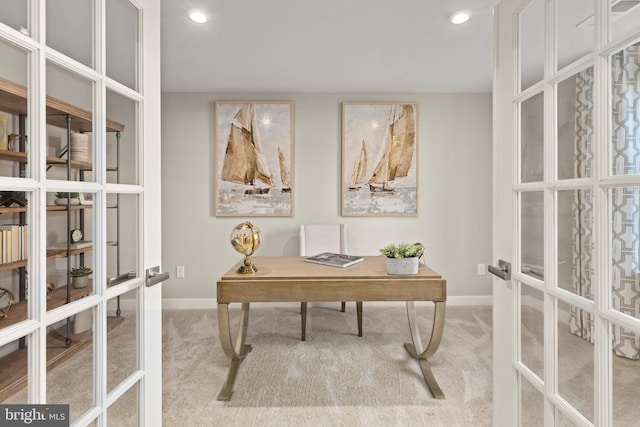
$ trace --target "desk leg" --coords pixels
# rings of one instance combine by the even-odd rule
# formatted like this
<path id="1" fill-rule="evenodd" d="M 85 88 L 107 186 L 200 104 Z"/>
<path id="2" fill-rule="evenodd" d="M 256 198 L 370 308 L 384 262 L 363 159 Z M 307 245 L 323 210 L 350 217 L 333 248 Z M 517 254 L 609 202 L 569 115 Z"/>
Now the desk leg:
<path id="1" fill-rule="evenodd" d="M 434 302 L 435 306 L 433 325 L 430 340 L 425 350 L 420 335 L 413 301 L 407 301 L 407 313 L 410 330 L 413 343 L 405 343 L 404 347 L 414 359 L 418 359 L 422 372 L 428 387 L 433 395 L 435 399 L 446 399 L 436 380 L 432 372 L 427 359 L 433 355 L 437 350 L 440 344 L 444 327 L 445 307 L 445 302 Z"/>
<path id="2" fill-rule="evenodd" d="M 232 344 L 231 332 L 229 318 L 229 304 L 218 304 L 218 316 L 219 336 L 224 353 L 231 359 L 231 364 L 229 372 L 217 399 L 221 401 L 228 401 L 231 396 L 234 383 L 240 363 L 253 348 L 249 345 L 245 345 L 245 341 L 248 327 L 249 313 L 249 303 L 242 303 L 241 316 L 235 347 Z"/>

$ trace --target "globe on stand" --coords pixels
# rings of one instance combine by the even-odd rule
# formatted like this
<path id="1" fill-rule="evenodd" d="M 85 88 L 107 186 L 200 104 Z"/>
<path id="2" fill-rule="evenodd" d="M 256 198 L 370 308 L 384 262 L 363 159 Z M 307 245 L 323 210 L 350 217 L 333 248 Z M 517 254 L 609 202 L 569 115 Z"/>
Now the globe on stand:
<path id="1" fill-rule="evenodd" d="M 237 225 L 232 231 L 230 237 L 230 241 L 234 249 L 238 252 L 245 255 L 245 259 L 243 264 L 236 273 L 243 274 L 254 274 L 258 269 L 251 263 L 250 256 L 257 250 L 261 243 L 261 233 L 258 227 L 255 226 L 249 222 L 245 222 Z"/>

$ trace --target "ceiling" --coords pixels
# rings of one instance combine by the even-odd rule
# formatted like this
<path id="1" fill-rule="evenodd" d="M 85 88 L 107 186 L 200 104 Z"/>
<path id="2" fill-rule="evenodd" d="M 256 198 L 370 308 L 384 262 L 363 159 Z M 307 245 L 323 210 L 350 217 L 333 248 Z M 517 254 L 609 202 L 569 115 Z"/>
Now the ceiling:
<path id="1" fill-rule="evenodd" d="M 335 93 L 340 92 L 363 93 L 491 92 L 492 80 L 492 10 L 497 0 L 172 0 L 162 0 L 162 91 L 167 92 L 308 92 Z M 447 21 L 452 12 L 463 9 L 473 12 L 471 20 L 464 25 L 454 26 Z M 195 24 L 186 17 L 191 9 L 201 9 L 211 18 L 207 24 Z"/>

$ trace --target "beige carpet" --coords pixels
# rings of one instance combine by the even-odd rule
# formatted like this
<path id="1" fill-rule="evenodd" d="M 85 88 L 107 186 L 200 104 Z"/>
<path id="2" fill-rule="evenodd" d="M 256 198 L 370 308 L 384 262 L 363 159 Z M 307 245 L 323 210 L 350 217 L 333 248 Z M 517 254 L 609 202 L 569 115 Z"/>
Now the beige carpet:
<path id="1" fill-rule="evenodd" d="M 229 362 L 219 345 L 216 310 L 164 311 L 163 317 L 163 426 L 490 426 L 492 415 L 491 307 L 448 307 L 443 342 L 431 362 L 433 371 L 446 397 L 444 401 L 435 400 L 428 391 L 418 364 L 404 350 L 403 343 L 410 341 L 405 308 L 364 305 L 364 338 L 357 337 L 355 303 L 348 303 L 346 314 L 339 311 L 339 302 L 328 308 L 313 307 L 308 311 L 307 342 L 300 342 L 300 317 L 297 308 L 262 308 L 256 304 L 251 309 L 248 343 L 253 344 L 253 350 L 241 365 L 233 394 L 230 402 L 220 402 L 216 399 L 228 372 Z M 50 403 L 71 403 L 71 421 L 75 421 L 92 406 L 92 346 L 89 346 L 48 373 L 47 399 Z M 107 381 L 110 389 L 135 371 L 135 317 L 125 313 L 125 322 L 109 333 L 107 345 L 109 368 Z M 108 410 L 109 426 L 137 426 L 135 389 Z M 433 304 L 425 303 L 417 306 L 425 341 L 429 330 Z M 27 401 L 26 387 L 3 403 L 18 403 Z M 237 319 L 238 308 L 231 311 Z"/>
<path id="2" fill-rule="evenodd" d="M 254 348 L 241 366 L 230 402 L 218 402 L 216 398 L 228 371 L 229 363 L 219 344 L 215 310 L 164 311 L 163 372 L 164 393 L 163 411 L 165 426 L 448 426 L 490 426 L 492 417 L 491 307 L 448 307 L 443 342 L 430 364 L 447 398 L 443 401 L 435 400 L 428 391 L 418 364 L 404 350 L 403 343 L 410 342 L 405 308 L 364 306 L 364 338 L 357 337 L 355 304 L 348 304 L 347 313 L 340 313 L 336 302 L 335 308 L 316 307 L 309 310 L 306 343 L 299 340 L 300 318 L 296 308 L 262 308 L 256 304 L 251 311 L 248 341 Z M 425 335 L 429 330 L 433 304 L 425 303 L 418 307 L 423 321 L 421 326 Z"/>
<path id="3" fill-rule="evenodd" d="M 228 371 L 229 363 L 219 344 L 215 310 L 165 311 L 163 317 L 163 417 L 165 426 L 461 426 L 490 426 L 492 414 L 491 307 L 448 307 L 442 345 L 431 361 L 433 370 L 446 396 L 444 402 L 433 399 L 426 387 L 417 362 L 409 357 L 401 345 L 410 340 L 404 307 L 364 306 L 364 338 L 356 337 L 356 320 L 354 303 L 348 305 L 347 313 L 340 313 L 336 302 L 331 308 L 316 307 L 309 310 L 307 342 L 300 342 L 298 307 L 267 308 L 256 305 L 252 308 L 248 340 L 255 348 L 241 365 L 231 402 L 218 402 L 216 398 Z M 561 395 L 589 419 L 593 419 L 593 346 L 560 327 L 558 346 L 560 367 L 558 388 Z M 75 421 L 92 406 L 92 346 L 88 346 L 47 374 L 47 400 L 51 403 L 71 403 L 71 420 Z M 640 426 L 640 406 L 635 403 L 640 375 L 640 362 L 613 356 L 613 426 Z M 125 313 L 125 321 L 107 335 L 109 391 L 135 370 L 135 317 Z M 524 311 L 523 315 L 522 342 L 527 351 L 527 364 L 536 372 L 543 372 L 541 315 Z M 109 425 L 117 427 L 137 426 L 135 389 L 108 409 Z M 543 402 L 540 393 L 524 383 L 522 426 L 542 425 Z M 424 334 L 430 330 L 431 303 L 418 306 Z M 26 387 L 3 403 L 19 403 L 27 401 Z M 560 416 L 556 425 L 564 427 L 573 424 L 564 416 Z"/>

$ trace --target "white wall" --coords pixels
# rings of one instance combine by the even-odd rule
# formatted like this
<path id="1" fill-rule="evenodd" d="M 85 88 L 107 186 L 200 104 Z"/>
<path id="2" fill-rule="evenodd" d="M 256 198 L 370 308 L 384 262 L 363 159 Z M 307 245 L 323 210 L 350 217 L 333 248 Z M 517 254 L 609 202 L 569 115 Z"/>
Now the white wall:
<path id="1" fill-rule="evenodd" d="M 310 222 L 343 222 L 347 224 L 350 253 L 360 255 L 379 255 L 378 249 L 389 243 L 419 241 L 425 244 L 427 264 L 446 278 L 449 297 L 488 296 L 492 292 L 490 275 L 478 276 L 475 269 L 478 263 L 490 264 L 491 252 L 491 151 L 491 94 L 341 94 L 291 93 L 261 94 L 163 93 L 162 101 L 162 195 L 163 269 L 171 272 L 171 279 L 164 282 L 163 297 L 167 299 L 210 299 L 216 296 L 215 281 L 242 257 L 229 245 L 229 234 L 234 226 L 248 219 L 261 229 L 264 240 L 256 256 L 298 255 L 298 225 Z M 295 128 L 294 215 L 290 217 L 214 217 L 214 104 L 216 100 L 285 100 L 295 102 Z M 341 141 L 341 105 L 342 101 L 398 101 L 418 103 L 419 177 L 418 217 L 340 217 Z M 185 266 L 185 279 L 174 278 L 176 265 Z M 197 305 L 198 301 L 183 301 L 182 306 Z"/>

